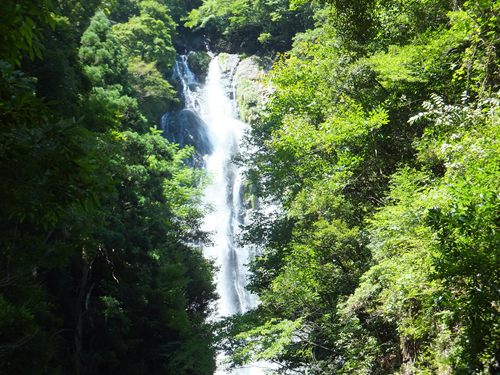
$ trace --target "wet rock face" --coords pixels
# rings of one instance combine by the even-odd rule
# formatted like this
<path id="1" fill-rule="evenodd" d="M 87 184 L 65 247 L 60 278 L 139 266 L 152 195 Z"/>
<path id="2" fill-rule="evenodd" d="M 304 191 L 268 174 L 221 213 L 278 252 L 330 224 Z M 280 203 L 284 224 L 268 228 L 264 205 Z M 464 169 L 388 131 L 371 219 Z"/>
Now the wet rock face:
<path id="1" fill-rule="evenodd" d="M 252 56 L 240 62 L 237 68 L 235 77 L 236 83 L 236 96 L 238 104 L 240 119 L 245 122 L 250 123 L 255 120 L 261 111 L 269 91 L 261 81 L 270 68 L 270 62 L 264 61 L 256 56 Z"/>
<path id="2" fill-rule="evenodd" d="M 257 56 L 253 56 L 241 61 L 238 65 L 236 73 L 238 77 L 244 78 L 249 80 L 253 80 L 255 81 L 259 79 L 263 73 L 263 69 L 261 69 L 259 65 L 260 61 Z"/>
<path id="3" fill-rule="evenodd" d="M 270 63 L 263 60 L 256 56 L 252 56 L 243 60 L 236 55 L 232 55 L 221 53 L 219 56 L 219 66 L 221 73 L 221 82 L 227 96 L 231 99 L 236 99 L 238 104 L 238 111 L 240 119 L 245 122 L 250 123 L 255 119 L 261 110 L 268 91 L 259 80 L 266 74 L 270 67 Z"/>
<path id="4" fill-rule="evenodd" d="M 213 152 L 212 146 L 208 139 L 208 128 L 206 124 L 194 110 L 187 108 L 180 111 L 172 112 L 165 115 L 162 120 L 163 122 L 164 135 L 170 143 L 178 143 L 181 149 L 187 146 L 194 147 L 196 153 L 191 156 L 188 164 L 192 167 L 197 168 L 204 168 L 204 163 L 203 156 Z"/>
<path id="5" fill-rule="evenodd" d="M 234 75 L 235 70 L 240 62 L 241 60 L 239 56 L 238 55 L 222 53 L 220 54 L 219 55 L 219 66 L 221 70 L 222 75 L 228 74 L 229 73 L 230 75 Z"/>
<path id="6" fill-rule="evenodd" d="M 241 60 L 238 55 L 232 55 L 221 53 L 219 56 L 219 67 L 221 71 L 221 84 L 223 89 L 226 94 L 230 99 L 234 99 L 234 80 L 236 72 L 237 67 Z"/>

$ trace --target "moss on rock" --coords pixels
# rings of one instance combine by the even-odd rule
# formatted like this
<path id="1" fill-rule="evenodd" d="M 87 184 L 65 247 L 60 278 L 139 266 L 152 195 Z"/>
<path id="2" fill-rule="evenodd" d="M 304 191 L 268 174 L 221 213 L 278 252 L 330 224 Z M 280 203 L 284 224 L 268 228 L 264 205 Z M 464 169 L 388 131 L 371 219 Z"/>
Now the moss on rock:
<path id="1" fill-rule="evenodd" d="M 243 190 L 243 196 L 245 204 L 249 210 L 250 208 L 254 210 L 258 208 L 259 201 L 256 195 L 255 196 L 256 190 L 256 186 L 253 184 L 247 181 L 244 185 Z"/>
<path id="2" fill-rule="evenodd" d="M 196 52 L 191 52 L 188 56 L 188 65 L 191 71 L 198 76 L 202 77 L 206 75 L 211 59 L 210 55 L 203 51 L 198 51 Z"/>
<path id="3" fill-rule="evenodd" d="M 248 123 L 252 123 L 257 118 L 259 113 L 262 109 L 265 89 L 259 79 L 265 74 L 267 62 L 256 56 L 252 56 L 239 63 L 237 71 L 237 97 L 240 119 Z"/>
<path id="4" fill-rule="evenodd" d="M 261 99 L 259 94 L 254 86 L 255 86 L 254 82 L 245 78 L 240 78 L 239 83 L 237 87 L 237 96 L 238 106 L 240 113 L 240 118 L 242 121 L 249 122 L 255 117 L 260 109 Z"/>
<path id="5" fill-rule="evenodd" d="M 227 61 L 230 56 L 228 53 L 221 53 L 218 55 L 219 59 L 219 65 L 222 71 L 228 70 L 227 69 Z"/>

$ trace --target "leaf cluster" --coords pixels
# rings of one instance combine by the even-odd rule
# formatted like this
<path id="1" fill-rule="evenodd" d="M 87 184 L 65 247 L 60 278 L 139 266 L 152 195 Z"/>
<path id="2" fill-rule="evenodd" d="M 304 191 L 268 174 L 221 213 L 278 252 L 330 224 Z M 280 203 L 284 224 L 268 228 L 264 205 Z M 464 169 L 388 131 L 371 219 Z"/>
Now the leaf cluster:
<path id="1" fill-rule="evenodd" d="M 316 14 L 317 28 L 298 35 L 291 53 L 282 55 L 266 79 L 270 92 L 260 117 L 255 120 L 246 141 L 252 151 L 239 157 L 248 169 L 247 176 L 261 200 L 252 225 L 245 229 L 244 241 L 263 246 L 263 253 L 251 263 L 250 289 L 258 294 L 262 304 L 231 327 L 238 337 L 229 352 L 237 365 L 263 359 L 279 364 L 274 373 L 425 374 L 498 373 L 498 219 L 498 104 L 495 76 L 498 65 L 492 48 L 496 48 L 496 4 L 488 3 L 447 4 L 438 2 L 377 2 L 353 4 L 336 1 Z"/>
<path id="2" fill-rule="evenodd" d="M 163 74 L 173 61 L 175 54 L 172 44 L 176 26 L 164 5 L 153 1 L 143 1 L 135 5 L 122 2 L 104 4 L 99 1 L 5 1 L 0 4 L 0 37 L 3 42 L 0 57 L 0 212 L 0 372 L 7 374 L 91 374 L 102 373 L 145 374 L 210 374 L 216 369 L 212 327 L 207 322 L 213 301 L 217 298 L 213 281 L 214 267 L 193 244 L 208 241 L 208 234 L 201 229 L 201 220 L 208 209 L 201 204 L 203 173 L 187 168 L 184 163 L 193 151 L 172 146 L 153 125 L 174 99 L 174 91 Z M 119 9 L 125 22 L 111 27 L 107 5 L 113 11 Z M 42 52 L 45 60 L 30 61 Z M 51 50 L 43 52 L 42 42 Z M 143 33 L 132 33 L 133 26 Z"/>

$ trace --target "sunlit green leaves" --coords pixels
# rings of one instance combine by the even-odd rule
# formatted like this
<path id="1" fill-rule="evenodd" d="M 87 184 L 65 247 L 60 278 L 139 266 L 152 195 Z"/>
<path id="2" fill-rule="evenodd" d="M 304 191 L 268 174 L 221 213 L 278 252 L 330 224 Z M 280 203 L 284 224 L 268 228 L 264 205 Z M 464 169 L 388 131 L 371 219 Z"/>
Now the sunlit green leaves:
<path id="1" fill-rule="evenodd" d="M 333 2 L 335 20 L 323 20 L 321 30 L 301 35 L 299 39 L 315 41 L 311 44 L 297 42 L 291 55 L 283 55 L 266 79 L 271 92 L 261 117 L 254 122 L 248 142 L 257 152 L 247 156 L 248 178 L 256 185 L 257 194 L 278 206 L 279 213 L 264 220 L 262 207 L 245 238 L 265 244 L 264 254 L 253 262 L 251 287 L 259 293 L 262 303 L 254 313 L 257 318 L 304 319 L 294 330 L 297 340 L 273 354 L 286 370 L 316 373 L 465 373 L 470 370 L 496 372 L 498 309 L 495 300 L 497 272 L 497 223 L 492 212 L 498 212 L 498 99 L 478 84 L 495 87 L 497 79 L 488 74 L 497 69 L 496 57 L 485 52 L 497 42 L 490 38 L 486 44 L 470 46 L 474 21 L 470 8 L 447 14 L 448 5 L 432 1 L 402 7 L 392 2 L 381 2 L 354 15 L 343 1 Z M 363 25 L 373 26 L 380 22 L 388 23 L 373 39 Z M 366 20 L 355 18 L 364 12 L 374 17 Z M 262 331 L 241 328 L 264 336 L 272 330 Z M 474 66 L 472 50 L 480 54 Z M 487 16 L 494 20 L 494 6 Z M 241 348 L 253 346 L 239 341 Z M 470 81 L 463 81 L 466 70 Z M 427 6 L 437 11 L 430 15 Z"/>
<path id="2" fill-rule="evenodd" d="M 20 1 L 5 0 L 0 5 L 0 34 L 2 38 L 2 45 L 0 55 L 2 59 L 20 67 L 22 52 L 27 51 L 31 60 L 33 60 L 36 53 L 38 58 L 42 58 L 43 45 L 41 45 L 43 26 L 48 25 L 53 29 L 55 26 L 54 15 L 59 13 L 50 0 L 45 0 L 37 2 L 28 0 Z M 39 22 L 38 28 L 34 20 Z"/>
<path id="3" fill-rule="evenodd" d="M 172 64 L 175 57 L 175 50 L 172 45 L 172 36 L 176 26 L 169 15 L 165 6 L 153 1 L 145 1 L 140 3 L 141 12 L 140 16 L 130 18 L 128 22 L 115 25 L 112 30 L 124 48 L 124 54 L 128 57 L 138 57 L 147 63 L 155 62 L 160 70 L 164 70 Z"/>
<path id="4" fill-rule="evenodd" d="M 156 67 L 156 62 L 146 63 L 137 57 L 129 61 L 129 66 L 128 68 L 131 80 L 132 87 L 136 91 L 136 95 L 141 111 L 148 119 L 150 123 L 157 123 L 159 118 L 168 110 L 169 104 L 173 101 L 177 101 L 172 85 L 167 81 Z"/>
<path id="5" fill-rule="evenodd" d="M 233 50 L 250 51 L 263 50 L 271 48 L 280 51 L 284 51 L 290 47 L 292 39 L 296 32 L 304 31 L 308 26 L 312 26 L 312 6 L 307 4 L 291 8 L 289 0 L 268 0 L 264 1 L 256 0 L 205 0 L 199 8 L 192 10 L 187 18 L 186 27 L 198 29 L 204 29 L 209 32 L 215 43 L 215 47 L 222 51 L 229 51 Z"/>
<path id="6" fill-rule="evenodd" d="M 303 319 L 300 318 L 295 321 L 286 320 L 278 321 L 275 319 L 271 319 L 261 326 L 252 329 L 236 336 L 236 340 L 244 340 L 250 344 L 237 350 L 233 355 L 232 360 L 243 365 L 257 361 L 271 361 L 288 350 L 293 344 L 299 340 L 297 336 L 298 334 L 297 330 L 301 325 Z"/>
<path id="7" fill-rule="evenodd" d="M 120 47 L 117 38 L 111 30 L 111 24 L 104 12 L 100 11 L 94 15 L 89 26 L 83 35 L 81 41 L 82 45 L 79 50 L 79 55 L 80 59 L 85 66 L 86 73 L 91 80 L 94 87 L 102 87 L 124 82 L 127 69 L 127 64 Z"/>

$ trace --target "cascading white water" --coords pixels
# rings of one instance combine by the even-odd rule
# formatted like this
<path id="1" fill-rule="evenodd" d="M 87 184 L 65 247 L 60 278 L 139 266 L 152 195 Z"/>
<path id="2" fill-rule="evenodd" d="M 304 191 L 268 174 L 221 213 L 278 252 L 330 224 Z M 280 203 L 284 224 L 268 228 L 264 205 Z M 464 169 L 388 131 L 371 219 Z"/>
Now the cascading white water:
<path id="1" fill-rule="evenodd" d="M 197 127 L 203 127 L 191 142 L 193 146 L 197 143 L 210 142 L 203 145 L 205 167 L 212 176 L 212 184 L 205 190 L 206 200 L 214 206 L 214 212 L 206 217 L 204 229 L 214 233 L 214 246 L 204 249 L 205 256 L 213 258 L 220 269 L 217 286 L 220 297 L 218 305 L 218 313 L 220 317 L 243 313 L 256 305 L 256 297 L 245 289 L 247 282 L 247 270 L 245 265 L 252 254 L 252 249 L 247 247 L 238 247 L 235 242 L 235 236 L 247 217 L 243 199 L 243 184 L 239 168 L 231 162 L 231 157 L 239 152 L 239 144 L 247 125 L 237 119 L 235 112 L 236 106 L 224 91 L 222 83 L 218 57 L 213 59 L 209 68 L 207 82 L 204 86 L 199 85 L 188 67 L 185 56 L 181 56 L 177 61 L 174 75 L 180 80 L 186 107 L 183 111 L 195 112 L 200 119 Z M 235 370 L 231 373 L 237 375 L 257 375 L 263 373 L 259 367 L 250 367 Z M 165 131 L 172 131 L 169 126 L 172 120 L 170 115 L 166 114 L 163 119 L 163 127 Z M 185 134 L 185 130 L 175 130 L 179 134 Z M 194 126 L 182 124 L 188 128 Z M 217 374 L 224 374 L 220 370 Z"/>
<path id="2" fill-rule="evenodd" d="M 233 105 L 223 91 L 220 82 L 220 73 L 217 57 L 210 64 L 208 79 L 204 90 L 205 96 L 202 116 L 207 124 L 214 152 L 206 157 L 206 169 L 213 174 L 213 183 L 205 192 L 207 200 L 215 205 L 216 211 L 207 217 L 205 223 L 208 230 L 215 232 L 215 247 L 205 249 L 207 255 L 216 258 L 220 266 L 219 287 L 220 298 L 219 305 L 219 315 L 224 316 L 242 313 L 255 305 L 256 299 L 244 288 L 246 284 L 246 264 L 250 255 L 249 248 L 239 248 L 235 245 L 234 238 L 239 226 L 244 224 L 245 210 L 243 203 L 242 191 L 243 185 L 238 167 L 231 163 L 231 157 L 239 152 L 239 143 L 243 135 L 246 125 L 235 118 Z"/>

